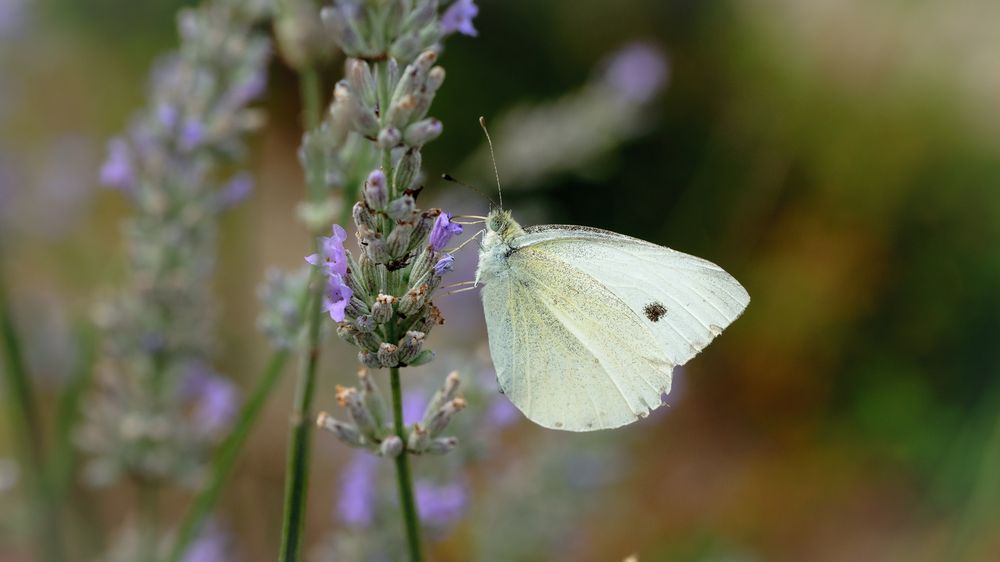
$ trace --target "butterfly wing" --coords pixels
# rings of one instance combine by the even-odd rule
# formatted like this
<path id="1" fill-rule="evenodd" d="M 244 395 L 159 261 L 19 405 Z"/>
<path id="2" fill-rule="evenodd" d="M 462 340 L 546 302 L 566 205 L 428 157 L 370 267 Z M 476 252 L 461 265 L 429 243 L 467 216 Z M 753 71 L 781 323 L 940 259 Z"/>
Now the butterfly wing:
<path id="1" fill-rule="evenodd" d="M 507 258 L 508 273 L 493 280 L 482 289 L 491 349 L 501 387 L 529 418 L 545 427 L 581 431 L 618 427 L 634 421 L 660 405 L 662 394 L 669 391 L 671 369 L 691 359 L 740 314 L 749 302 L 748 294 L 738 282 L 711 262 L 609 231 L 567 226 L 533 227 L 513 241 L 514 250 Z"/>

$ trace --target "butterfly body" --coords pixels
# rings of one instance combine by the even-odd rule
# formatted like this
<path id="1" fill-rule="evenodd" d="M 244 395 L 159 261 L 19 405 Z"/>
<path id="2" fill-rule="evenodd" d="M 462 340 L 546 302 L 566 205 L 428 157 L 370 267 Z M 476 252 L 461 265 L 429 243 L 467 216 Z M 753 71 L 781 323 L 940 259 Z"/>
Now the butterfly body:
<path id="1" fill-rule="evenodd" d="M 501 389 L 528 418 L 545 427 L 579 432 L 617 427 L 636 421 L 661 404 L 661 396 L 669 392 L 672 369 L 693 357 L 738 316 L 749 303 L 749 295 L 734 278 L 710 262 L 620 234 L 588 227 L 551 225 L 522 228 L 507 211 L 491 211 L 481 249 L 475 283 L 483 285 L 482 294 L 492 356 Z"/>

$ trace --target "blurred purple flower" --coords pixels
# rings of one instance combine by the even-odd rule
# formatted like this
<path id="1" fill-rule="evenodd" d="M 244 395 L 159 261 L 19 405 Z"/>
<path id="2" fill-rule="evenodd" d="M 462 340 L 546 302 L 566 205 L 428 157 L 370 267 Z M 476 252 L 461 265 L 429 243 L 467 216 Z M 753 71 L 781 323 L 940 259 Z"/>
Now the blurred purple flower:
<path id="1" fill-rule="evenodd" d="M 244 172 L 236 175 L 227 182 L 222 188 L 218 194 L 217 205 L 220 211 L 230 208 L 238 204 L 247 198 L 253 189 L 253 177 L 248 173 Z"/>
<path id="2" fill-rule="evenodd" d="M 0 36 L 4 36 L 9 34 L 13 34 L 20 30 L 24 25 L 26 18 L 26 0 L 0 0 Z"/>
<path id="3" fill-rule="evenodd" d="M 404 393 L 402 406 L 404 425 L 411 425 L 419 422 L 422 420 L 426 406 L 426 397 L 422 391 L 416 390 L 411 390 Z"/>
<path id="4" fill-rule="evenodd" d="M 325 291 L 323 307 L 323 312 L 329 313 L 332 319 L 338 322 L 344 321 L 345 315 L 345 310 L 353 294 L 353 290 L 345 284 L 341 275 L 334 273 L 328 279 Z"/>
<path id="5" fill-rule="evenodd" d="M 241 107 L 248 104 L 260 96 L 266 90 L 267 80 L 266 72 L 263 70 L 258 70 L 233 86 L 227 93 L 222 105 L 226 107 Z"/>
<path id="6" fill-rule="evenodd" d="M 429 239 L 431 248 L 435 251 L 441 251 L 448 243 L 453 236 L 463 233 L 463 227 L 459 224 L 451 222 L 451 215 L 446 212 L 441 212 L 435 220 Z"/>
<path id="7" fill-rule="evenodd" d="M 117 137 L 110 140 L 107 145 L 108 155 L 100 170 L 100 181 L 103 185 L 121 190 L 125 192 L 131 192 L 134 188 L 135 176 L 131 161 L 129 146 L 123 138 Z"/>
<path id="8" fill-rule="evenodd" d="M 612 57 L 607 66 L 605 77 L 606 83 L 627 101 L 638 103 L 645 103 L 654 97 L 662 88 L 668 79 L 669 69 L 667 60 L 659 49 L 648 43 L 636 42 L 619 49 Z"/>
<path id="9" fill-rule="evenodd" d="M 229 535 L 221 530 L 217 524 L 210 522 L 204 529 L 199 537 L 191 546 L 183 558 L 183 562 L 222 562 L 230 560 L 231 542 Z"/>
<path id="10" fill-rule="evenodd" d="M 176 126 L 179 115 L 177 109 L 173 105 L 166 103 L 161 103 L 156 109 L 157 118 L 162 126 L 166 129 L 172 130 Z"/>
<path id="11" fill-rule="evenodd" d="M 445 35 L 457 32 L 470 36 L 477 36 L 478 32 L 474 27 L 472 21 L 478 14 L 479 8 L 475 4 L 473 0 L 457 0 L 449 6 L 442 16 L 441 21 L 441 30 Z"/>
<path id="12" fill-rule="evenodd" d="M 487 410 L 486 416 L 488 421 L 494 429 L 498 429 L 503 428 L 517 422 L 521 418 L 521 414 L 517 409 L 510 401 L 503 397 L 498 397 L 492 400 Z"/>
<path id="13" fill-rule="evenodd" d="M 344 243 L 347 238 L 347 233 L 340 225 L 333 225 L 333 235 L 330 237 L 321 237 L 321 253 L 317 254 L 313 254 L 305 258 L 308 263 L 315 266 L 322 267 L 325 273 L 328 275 L 336 274 L 341 276 L 346 275 L 347 269 L 347 263 L 346 252 L 344 248 Z"/>
<path id="14" fill-rule="evenodd" d="M 423 481 L 418 481 L 415 485 L 415 495 L 419 513 L 424 524 L 441 529 L 445 529 L 453 525 L 462 517 L 468 502 L 468 498 L 465 488 L 460 484 L 454 483 L 442 485 L 436 485 Z"/>
<path id="15" fill-rule="evenodd" d="M 375 483 L 377 472 L 378 462 L 376 457 L 364 451 L 356 451 L 353 455 L 351 461 L 345 468 L 341 478 L 341 483 L 337 506 L 339 518 L 346 526 L 354 528 L 364 528 L 370 526 L 374 520 L 374 511 L 376 495 Z"/>
<path id="16" fill-rule="evenodd" d="M 227 428 L 237 412 L 239 403 L 237 387 L 229 380 L 213 372 L 204 365 L 199 363 L 192 368 L 185 383 L 185 394 L 195 402 L 192 414 L 195 427 L 199 433 L 210 436 L 217 435 Z"/>
<path id="17" fill-rule="evenodd" d="M 204 139 L 204 127 L 202 123 L 193 119 L 187 119 L 183 125 L 180 132 L 179 142 L 180 146 L 183 150 L 192 150 L 202 143 Z"/>
<path id="18" fill-rule="evenodd" d="M 445 273 L 453 270 L 455 257 L 450 254 L 445 254 L 435 265 L 433 269 L 436 275 L 441 276 Z"/>

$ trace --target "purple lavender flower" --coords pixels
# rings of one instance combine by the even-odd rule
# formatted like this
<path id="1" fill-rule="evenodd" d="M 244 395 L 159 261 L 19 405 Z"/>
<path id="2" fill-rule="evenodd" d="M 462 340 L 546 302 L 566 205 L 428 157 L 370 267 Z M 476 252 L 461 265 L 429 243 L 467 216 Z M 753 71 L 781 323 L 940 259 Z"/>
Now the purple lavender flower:
<path id="1" fill-rule="evenodd" d="M 614 54 L 608 64 L 605 74 L 605 82 L 626 100 L 636 103 L 643 103 L 648 101 L 659 92 L 668 78 L 669 69 L 667 61 L 660 50 L 648 43 L 636 42 L 623 47 Z"/>
<path id="2" fill-rule="evenodd" d="M 166 103 L 161 103 L 156 109 L 157 118 L 162 126 L 166 129 L 171 130 L 176 126 L 179 115 L 177 109 L 174 105 Z"/>
<path id="3" fill-rule="evenodd" d="M 445 273 L 453 270 L 455 257 L 451 254 L 445 254 L 433 267 L 435 275 L 441 276 Z"/>
<path id="4" fill-rule="evenodd" d="M 236 175 L 226 183 L 218 194 L 217 203 L 219 210 L 227 209 L 238 204 L 247 198 L 253 189 L 253 177 L 248 173 L 243 172 Z"/>
<path id="5" fill-rule="evenodd" d="M 134 189 L 135 177 L 128 144 L 123 138 L 113 138 L 107 143 L 108 155 L 100 170 L 100 181 L 103 185 L 128 192 Z"/>
<path id="6" fill-rule="evenodd" d="M 267 82 L 266 72 L 263 70 L 258 70 L 233 86 L 227 93 L 222 104 L 227 107 L 241 107 L 248 104 L 259 97 L 266 90 Z"/>
<path id="7" fill-rule="evenodd" d="M 313 254 L 305 258 L 307 262 L 315 266 L 322 267 L 327 276 L 335 274 L 342 276 L 347 274 L 347 263 L 346 252 L 343 245 L 347 238 L 347 234 L 345 230 L 338 225 L 333 225 L 333 236 L 321 238 L 322 246 L 320 254 Z"/>
<path id="8" fill-rule="evenodd" d="M 199 433 L 208 436 L 218 435 L 228 427 L 238 409 L 238 391 L 235 385 L 227 379 L 215 373 L 203 363 L 198 362 L 191 365 L 182 387 L 182 392 L 185 397 L 193 402 L 192 421 Z"/>
<path id="9" fill-rule="evenodd" d="M 374 520 L 374 509 L 376 490 L 377 458 L 365 451 L 356 451 L 343 472 L 337 506 L 339 518 L 346 526 L 354 528 L 364 528 L 370 526 Z"/>
<path id="10" fill-rule="evenodd" d="M 348 305 L 353 294 L 353 290 L 343 281 L 343 277 L 340 274 L 334 273 L 329 276 L 325 291 L 323 307 L 323 312 L 328 312 L 333 320 L 340 322 L 344 320 L 346 306 Z"/>
<path id="11" fill-rule="evenodd" d="M 203 124 L 196 120 L 192 119 L 187 119 L 183 125 L 180 132 L 179 142 L 180 146 L 183 150 L 192 150 L 204 141 L 204 128 Z"/>
<path id="12" fill-rule="evenodd" d="M 442 16 L 441 21 L 441 30 L 445 35 L 457 32 L 470 36 L 477 36 L 478 32 L 474 27 L 472 21 L 478 14 L 479 8 L 475 4 L 473 0 L 457 0 L 449 6 Z"/>
<path id="13" fill-rule="evenodd" d="M 430 235 L 430 246 L 435 251 L 440 251 L 447 245 L 452 236 L 463 233 L 463 227 L 459 224 L 451 222 L 451 215 L 445 212 L 441 212 L 436 219 Z"/>
<path id="14" fill-rule="evenodd" d="M 218 434 L 227 428 L 237 412 L 238 404 L 238 392 L 236 386 L 227 379 L 217 375 L 213 375 L 205 378 L 201 383 L 201 387 L 193 415 L 199 430 L 211 435 Z"/>
<path id="15" fill-rule="evenodd" d="M 210 523 L 188 550 L 183 559 L 183 562 L 222 562 L 231 559 L 230 552 L 230 537 L 220 529 L 218 525 Z"/>
<path id="16" fill-rule="evenodd" d="M 415 484 L 415 493 L 417 506 L 423 522 L 427 525 L 441 529 L 445 529 L 456 523 L 464 513 L 468 500 L 466 490 L 461 484 L 453 483 L 438 486 L 424 481 L 420 481 Z"/>
<path id="17" fill-rule="evenodd" d="M 403 414 L 404 424 L 408 426 L 417 423 L 421 421 L 426 407 L 426 397 L 423 392 L 416 390 L 411 390 L 404 393 L 402 406 Z"/>

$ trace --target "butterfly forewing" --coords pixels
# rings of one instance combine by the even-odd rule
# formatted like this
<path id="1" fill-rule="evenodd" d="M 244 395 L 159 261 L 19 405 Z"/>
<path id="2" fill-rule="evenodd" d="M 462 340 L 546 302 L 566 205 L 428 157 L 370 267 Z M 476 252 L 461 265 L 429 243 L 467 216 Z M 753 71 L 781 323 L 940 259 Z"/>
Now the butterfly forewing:
<path id="1" fill-rule="evenodd" d="M 750 300 L 748 293 L 733 277 L 709 261 L 640 240 L 609 231 L 573 226 L 541 226 L 527 229 L 527 233 L 515 240 L 515 254 L 532 248 L 552 254 L 569 268 L 580 271 L 605 287 L 624 303 L 635 317 L 639 318 L 675 365 L 684 364 L 704 348 L 743 312 Z"/>

